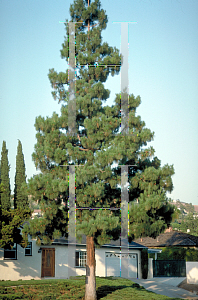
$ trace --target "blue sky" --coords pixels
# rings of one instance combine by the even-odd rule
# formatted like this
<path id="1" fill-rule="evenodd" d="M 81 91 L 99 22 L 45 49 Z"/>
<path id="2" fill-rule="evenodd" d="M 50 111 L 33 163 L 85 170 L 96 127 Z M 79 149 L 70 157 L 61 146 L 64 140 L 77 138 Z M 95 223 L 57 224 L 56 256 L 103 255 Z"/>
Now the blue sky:
<path id="1" fill-rule="evenodd" d="M 146 127 L 155 132 L 154 141 L 148 144 L 156 150 L 155 154 L 161 161 L 162 166 L 166 164 L 174 165 L 175 171 L 173 178 L 174 190 L 168 197 L 196 205 L 198 205 L 198 117 L 198 0 L 110 0 L 106 1 L 101 0 L 101 5 L 108 17 L 108 22 L 106 30 L 102 32 L 103 41 L 120 50 L 121 30 L 121 25 L 113 22 L 124 21 L 136 21 L 137 24 L 129 24 L 129 94 L 140 95 L 142 102 L 136 113 L 146 122 Z M 51 116 L 55 110 L 60 116 L 61 105 L 54 101 L 51 94 L 52 90 L 47 75 L 50 68 L 54 68 L 57 72 L 64 71 L 68 68 L 66 61 L 60 58 L 60 52 L 65 34 L 64 24 L 58 22 L 70 19 L 69 8 L 73 1 L 65 0 L 0 0 L 0 37 L 1 41 L 0 60 L 0 142 L 6 141 L 10 166 L 10 178 L 12 193 L 14 189 L 14 181 L 18 140 L 21 140 L 25 159 L 27 179 L 38 173 L 32 160 L 32 155 L 36 141 L 34 124 L 37 116 Z M 121 88 L 120 75 L 115 75 L 107 80 L 104 86 L 111 91 L 110 97 L 105 104 L 112 105 L 115 97 L 115 93 L 119 93 Z"/>

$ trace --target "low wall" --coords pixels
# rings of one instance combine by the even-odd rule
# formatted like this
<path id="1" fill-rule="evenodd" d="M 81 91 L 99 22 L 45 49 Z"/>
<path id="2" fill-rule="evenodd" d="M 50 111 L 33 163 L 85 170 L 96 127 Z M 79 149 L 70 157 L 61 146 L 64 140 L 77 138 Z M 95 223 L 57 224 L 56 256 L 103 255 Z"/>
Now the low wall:
<path id="1" fill-rule="evenodd" d="M 198 262 L 188 262 L 187 260 L 186 265 L 186 273 L 187 283 L 190 284 L 198 284 Z M 148 271 L 148 279 L 152 279 L 153 277 L 153 258 L 149 258 Z"/>
<path id="2" fill-rule="evenodd" d="M 149 258 L 148 261 L 148 277 L 146 278 L 151 279 L 153 278 L 153 258 Z"/>
<path id="3" fill-rule="evenodd" d="M 190 284 L 198 284 L 198 262 L 186 262 L 186 269 L 187 283 Z"/>

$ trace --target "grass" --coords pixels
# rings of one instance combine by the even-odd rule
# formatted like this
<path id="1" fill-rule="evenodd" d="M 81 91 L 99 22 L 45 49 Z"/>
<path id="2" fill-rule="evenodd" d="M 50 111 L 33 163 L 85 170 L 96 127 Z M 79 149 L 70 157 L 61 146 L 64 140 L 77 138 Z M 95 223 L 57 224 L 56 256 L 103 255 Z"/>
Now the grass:
<path id="1" fill-rule="evenodd" d="M 37 280 L 30 280 L 8 281 L 0 281 L 0 300 L 24 299 L 39 300 L 54 300 L 56 299 L 61 300 L 63 299 L 84 300 L 85 286 L 85 276 L 77 276 L 70 279 L 59 279 Z M 179 300 L 179 298 L 171 298 L 161 295 L 156 294 L 148 291 L 144 288 L 136 283 L 134 283 L 130 280 L 122 278 L 106 277 L 96 277 L 96 283 L 97 299 L 114 300 L 133 300 L 131 299 L 140 300 Z"/>

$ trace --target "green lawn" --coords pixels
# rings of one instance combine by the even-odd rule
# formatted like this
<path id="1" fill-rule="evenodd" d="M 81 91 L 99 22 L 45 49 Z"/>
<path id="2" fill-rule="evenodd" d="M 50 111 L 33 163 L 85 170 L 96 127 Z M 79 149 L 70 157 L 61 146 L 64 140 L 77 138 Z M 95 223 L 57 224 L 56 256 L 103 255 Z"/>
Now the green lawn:
<path id="1" fill-rule="evenodd" d="M 5 299 L 28 299 L 37 300 L 41 299 L 46 300 L 59 300 L 63 299 L 84 300 L 85 284 L 85 276 L 77 276 L 69 280 L 65 279 L 59 280 L 60 279 L 38 280 L 0 281 L 0 300 Z M 120 299 L 125 300 L 129 300 L 133 299 L 138 300 L 163 300 L 167 299 L 171 300 L 179 300 L 179 298 L 171 298 L 153 293 L 148 291 L 142 287 L 128 279 L 107 277 L 96 277 L 97 300 L 102 299 L 116 300 Z"/>

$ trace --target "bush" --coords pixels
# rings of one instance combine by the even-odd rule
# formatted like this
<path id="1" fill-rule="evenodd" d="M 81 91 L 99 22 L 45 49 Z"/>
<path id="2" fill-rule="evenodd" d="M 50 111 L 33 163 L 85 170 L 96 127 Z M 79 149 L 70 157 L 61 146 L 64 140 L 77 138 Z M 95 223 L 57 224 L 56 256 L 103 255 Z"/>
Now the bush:
<path id="1" fill-rule="evenodd" d="M 157 259 L 160 260 L 179 260 L 194 261 L 198 261 L 198 252 L 197 250 L 188 248 L 189 249 L 178 247 L 166 247 L 162 249 L 162 252 L 157 255 Z M 154 254 L 149 254 L 149 258 L 154 258 Z"/>
<path id="2" fill-rule="evenodd" d="M 0 299 L 3 300 L 10 300 L 19 299 L 23 299 L 23 293 L 16 293 L 14 294 L 0 295 Z"/>
<path id="3" fill-rule="evenodd" d="M 198 261 L 198 250 L 192 249 L 188 249 L 190 248 L 186 249 L 186 261 Z"/>
<path id="4" fill-rule="evenodd" d="M 42 300 L 56 300 L 56 297 L 49 294 L 44 296 L 43 295 Z"/>

